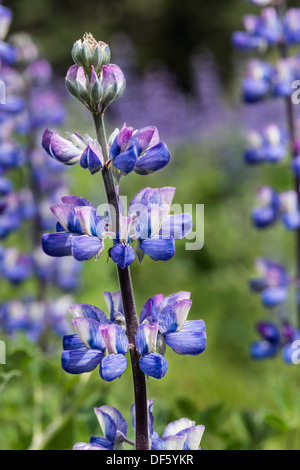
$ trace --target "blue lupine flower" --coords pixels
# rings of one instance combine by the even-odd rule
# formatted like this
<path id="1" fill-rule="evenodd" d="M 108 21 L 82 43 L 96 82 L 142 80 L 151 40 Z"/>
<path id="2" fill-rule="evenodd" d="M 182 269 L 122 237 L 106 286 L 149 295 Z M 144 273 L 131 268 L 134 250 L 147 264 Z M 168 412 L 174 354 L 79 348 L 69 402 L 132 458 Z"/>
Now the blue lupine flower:
<path id="1" fill-rule="evenodd" d="M 94 255 L 98 258 L 103 250 L 103 241 L 107 222 L 97 213 L 96 209 L 89 201 L 84 198 L 71 195 L 62 198 L 62 204 L 56 204 L 50 208 L 58 220 L 57 233 L 51 234 L 44 234 L 42 238 L 42 245 L 44 252 L 50 256 L 59 257 L 71 255 L 78 261 L 90 260 Z"/>
<path id="2" fill-rule="evenodd" d="M 259 359 L 272 358 L 277 354 L 280 344 L 280 333 L 279 328 L 275 324 L 268 322 L 262 322 L 257 325 L 257 329 L 263 339 L 259 341 L 252 344 L 250 351 L 252 358 Z"/>
<path id="3" fill-rule="evenodd" d="M 300 43 L 300 9 L 292 8 L 291 8 L 287 10 L 284 20 L 283 24 L 285 41 L 289 44 L 291 45 Z"/>
<path id="4" fill-rule="evenodd" d="M 73 450 L 123 450 L 123 442 L 131 442 L 126 439 L 127 433 L 127 424 L 125 420 L 117 409 L 107 405 L 98 408 L 94 408 L 94 411 L 98 419 L 103 435 L 103 437 L 92 436 L 89 443 L 79 442 L 74 445 Z"/>
<path id="5" fill-rule="evenodd" d="M 169 163 L 170 155 L 166 145 L 160 140 L 157 128 L 153 126 L 146 127 L 135 131 L 131 128 L 127 128 L 125 123 L 120 132 L 117 128 L 110 140 L 110 156 L 115 167 L 119 170 L 121 174 L 125 175 L 134 170 L 137 174 L 146 175 L 164 168 Z"/>
<path id="6" fill-rule="evenodd" d="M 150 325 L 145 323 L 139 326 L 137 332 L 135 339 L 136 343 L 136 347 L 138 351 L 141 356 L 139 363 L 141 369 L 145 375 L 153 377 L 158 379 L 162 378 L 166 374 L 168 366 L 166 359 L 160 354 L 156 352 L 157 347 L 158 331 L 159 326 L 158 322 L 154 322 Z"/>
<path id="7" fill-rule="evenodd" d="M 285 158 L 288 152 L 288 140 L 285 132 L 277 126 L 272 124 L 264 128 L 262 132 L 251 131 L 248 135 L 249 148 L 244 153 L 245 161 L 249 164 L 255 164 L 265 162 L 275 163 Z"/>
<path id="8" fill-rule="evenodd" d="M 257 59 L 251 59 L 247 65 L 246 76 L 244 80 L 242 85 L 243 93 L 243 98 L 246 103 L 255 103 L 264 99 L 268 97 L 272 90 L 272 84 L 273 68 L 268 64 L 264 62 Z"/>
<path id="9" fill-rule="evenodd" d="M 65 371 L 72 374 L 79 374 L 92 371 L 99 365 L 99 372 L 102 379 L 107 381 L 111 381 L 122 375 L 127 367 L 127 359 L 125 355 L 128 351 L 129 345 L 124 329 L 118 324 L 114 323 L 106 317 L 103 311 L 94 306 L 87 304 L 75 304 L 68 309 L 74 317 L 72 324 L 77 332 L 77 334 L 64 336 L 63 343 L 64 352 L 62 354 L 62 366 Z"/>
<path id="10" fill-rule="evenodd" d="M 43 135 L 42 142 L 42 146 L 51 157 L 60 162 L 66 165 L 73 165 L 79 162 L 84 169 L 88 168 L 92 174 L 100 171 L 104 163 L 101 149 L 97 141 L 92 139 L 86 134 L 83 139 L 79 134 L 75 133 L 73 134 L 67 133 L 67 139 L 60 136 L 57 132 L 53 132 L 47 129 L 46 129 Z"/>
<path id="11" fill-rule="evenodd" d="M 254 291 L 260 293 L 262 301 L 265 307 L 272 308 L 282 304 L 287 299 L 288 293 L 288 287 L 291 282 L 291 280 L 283 266 L 272 261 L 261 258 L 256 259 L 256 266 L 258 273 L 258 277 L 250 281 L 250 288 Z"/>
<path id="12" fill-rule="evenodd" d="M 159 333 L 158 344 L 158 352 L 164 353 L 164 343 L 170 347 L 175 352 L 180 355 L 190 355 L 195 356 L 201 354 L 206 348 L 206 330 L 204 320 L 197 320 L 187 321 L 187 317 L 192 304 L 189 292 L 179 292 L 179 293 L 164 297 L 160 294 L 149 299 L 144 306 L 141 313 L 140 320 L 141 326 L 145 323 L 154 327 L 154 332 L 157 327 Z M 138 343 L 141 350 L 145 355 L 148 347 L 151 352 L 153 349 L 153 332 L 143 330 L 141 337 L 142 341 Z M 149 360 L 149 364 L 153 364 L 153 374 L 162 366 L 156 362 Z M 148 332 L 148 338 L 145 337 Z M 149 366 L 146 362 L 145 366 Z"/>
<path id="13" fill-rule="evenodd" d="M 261 206 L 256 208 L 252 211 L 252 220 L 256 227 L 260 228 L 264 228 L 269 226 L 275 223 L 279 217 L 280 211 L 280 203 L 279 198 L 276 192 L 272 188 L 268 187 L 264 187 L 259 190 L 258 195 L 259 201 L 260 199 Z"/>

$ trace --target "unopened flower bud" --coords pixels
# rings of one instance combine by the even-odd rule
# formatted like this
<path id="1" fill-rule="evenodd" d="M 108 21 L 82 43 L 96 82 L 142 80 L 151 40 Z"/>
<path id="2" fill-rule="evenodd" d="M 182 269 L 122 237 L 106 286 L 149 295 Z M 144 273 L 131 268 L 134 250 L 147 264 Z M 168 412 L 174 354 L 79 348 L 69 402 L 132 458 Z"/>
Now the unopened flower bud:
<path id="1" fill-rule="evenodd" d="M 72 52 L 72 56 L 75 63 L 80 66 L 83 66 L 86 73 L 91 74 L 91 67 L 94 66 L 95 71 L 98 75 L 100 73 L 103 65 L 108 65 L 110 60 L 110 50 L 108 45 L 102 41 L 97 42 L 94 38 L 90 33 L 86 33 L 83 38 L 83 40 L 79 40 L 73 45 Z"/>

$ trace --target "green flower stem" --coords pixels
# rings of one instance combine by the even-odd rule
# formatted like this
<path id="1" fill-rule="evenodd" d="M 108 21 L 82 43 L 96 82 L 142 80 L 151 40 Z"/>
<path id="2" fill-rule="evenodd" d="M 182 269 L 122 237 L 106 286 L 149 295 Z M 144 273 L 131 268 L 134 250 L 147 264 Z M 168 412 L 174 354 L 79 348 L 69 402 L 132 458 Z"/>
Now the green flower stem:
<path id="1" fill-rule="evenodd" d="M 129 267 L 122 269 L 118 267 L 118 276 L 124 311 L 126 324 L 126 329 L 129 342 L 132 346 L 130 349 L 130 354 L 132 370 L 134 390 L 135 412 L 135 430 L 136 434 L 135 441 L 135 446 L 136 450 L 149 450 L 148 421 L 147 393 L 146 384 L 146 378 L 139 366 L 139 354 L 135 347 L 135 337 L 138 326 L 138 322 Z M 119 230 L 119 205 L 111 168 L 109 164 L 109 155 L 103 115 L 93 113 L 93 117 L 96 131 L 97 139 L 101 147 L 105 164 L 102 170 L 102 174 L 107 200 L 109 207 L 114 209 L 114 214 L 116 229 L 116 234 Z"/>

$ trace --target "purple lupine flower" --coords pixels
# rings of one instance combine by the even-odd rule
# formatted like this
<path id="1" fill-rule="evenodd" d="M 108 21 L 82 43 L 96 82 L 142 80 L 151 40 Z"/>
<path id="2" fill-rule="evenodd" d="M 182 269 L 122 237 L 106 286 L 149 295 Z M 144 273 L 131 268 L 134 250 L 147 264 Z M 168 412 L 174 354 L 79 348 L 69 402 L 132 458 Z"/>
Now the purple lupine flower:
<path id="1" fill-rule="evenodd" d="M 255 359 L 261 359 L 270 358 L 274 357 L 277 353 L 280 345 L 280 332 L 278 326 L 273 323 L 269 322 L 260 322 L 256 327 L 263 339 L 259 341 L 252 344 L 250 351 L 251 357 Z"/>
<path id="2" fill-rule="evenodd" d="M 287 156 L 288 150 L 288 140 L 285 132 L 278 125 L 270 124 L 264 128 L 262 132 L 251 131 L 248 135 L 249 146 L 243 155 L 247 164 L 255 164 L 265 162 L 275 163 L 282 160 Z"/>
<path id="3" fill-rule="evenodd" d="M 35 301 L 31 299 L 24 299 L 23 301 L 13 300 L 2 304 L 0 310 L 1 325 L 7 334 L 13 336 L 17 331 L 23 330 L 29 339 L 34 342 L 38 341 L 46 326 L 45 318 L 46 316 L 46 306 L 44 303 Z"/>
<path id="4" fill-rule="evenodd" d="M 88 168 L 92 174 L 93 174 L 101 169 L 104 163 L 101 149 L 98 143 L 87 135 L 82 138 L 79 134 L 75 133 L 73 134 L 67 133 L 67 139 L 60 136 L 57 132 L 53 132 L 46 129 L 43 135 L 42 142 L 42 146 L 51 157 L 60 162 L 66 165 L 73 165 L 79 162 L 84 169 Z"/>
<path id="5" fill-rule="evenodd" d="M 159 326 L 158 322 L 153 322 L 151 325 L 144 323 L 138 327 L 137 333 L 135 338 L 136 346 L 138 351 L 141 356 L 139 363 L 141 369 L 145 375 L 160 379 L 166 374 L 168 366 L 166 359 L 160 354 L 156 352 L 157 347 L 158 333 Z"/>
<path id="6" fill-rule="evenodd" d="M 57 232 L 52 234 L 44 234 L 42 238 L 42 245 L 44 252 L 50 256 L 59 257 L 71 255 L 78 261 L 88 260 L 95 256 L 98 258 L 103 250 L 103 239 L 106 234 L 105 232 L 107 221 L 98 214 L 95 207 L 90 202 L 84 198 L 70 195 L 62 198 L 62 204 L 56 204 L 50 208 L 58 221 L 57 228 Z"/>
<path id="7" fill-rule="evenodd" d="M 280 201 L 278 196 L 276 192 L 272 188 L 268 187 L 262 187 L 258 192 L 258 198 L 260 202 L 260 207 L 255 208 L 252 212 L 252 220 L 256 227 L 261 228 L 268 227 L 276 222 L 279 216 L 280 212 Z"/>
<path id="8" fill-rule="evenodd" d="M 291 191 L 286 191 L 279 194 L 280 205 L 281 213 L 281 219 L 285 227 L 289 230 L 294 230 L 300 228 L 300 211 L 298 199 L 296 191 L 290 190 Z"/>
<path id="9" fill-rule="evenodd" d="M 127 433 L 127 425 L 126 421 L 118 410 L 110 406 L 105 405 L 98 408 L 93 408 L 99 422 L 103 435 L 102 437 L 92 436 L 89 443 L 79 442 L 74 445 L 73 450 L 123 450 L 123 446 L 124 442 L 131 442 L 126 439 Z"/>
<path id="10" fill-rule="evenodd" d="M 148 187 L 140 191 L 133 199 L 129 205 L 129 216 L 132 217 L 132 229 L 130 237 L 130 242 L 137 240 L 136 250 L 138 257 L 141 262 L 145 254 L 155 260 L 160 260 L 165 261 L 170 259 L 174 256 L 175 250 L 175 239 L 181 239 L 188 235 L 192 229 L 192 218 L 190 214 L 183 214 L 169 215 L 172 202 L 176 189 L 172 187 L 157 188 L 153 189 Z M 122 263 L 124 259 L 124 254 L 129 244 L 117 242 L 112 249 L 110 255 L 116 264 Z"/>
<path id="11" fill-rule="evenodd" d="M 206 348 L 206 330 L 204 320 L 195 320 L 187 321 L 187 317 L 192 304 L 189 292 L 181 292 L 168 296 L 164 298 L 163 295 L 157 295 L 149 299 L 144 306 L 141 313 L 140 320 L 141 325 L 146 324 L 152 325 L 156 328 L 158 322 L 159 344 L 159 351 L 164 352 L 163 342 L 171 348 L 175 352 L 180 355 L 190 355 L 195 356 L 201 354 Z"/>
<path id="12" fill-rule="evenodd" d="M 272 261 L 261 258 L 256 259 L 256 266 L 258 273 L 258 277 L 250 281 L 250 287 L 253 291 L 261 293 L 262 302 L 265 307 L 272 308 L 277 306 L 286 301 L 288 294 L 288 287 L 291 282 L 291 280 L 284 267 L 281 265 Z"/>
<path id="13" fill-rule="evenodd" d="M 64 336 L 63 341 L 62 366 L 65 371 L 72 374 L 79 374 L 92 371 L 98 366 L 101 378 L 106 381 L 111 381 L 122 375 L 127 367 L 127 359 L 125 354 L 128 352 L 129 344 L 123 328 L 118 323 L 113 323 L 108 319 L 103 311 L 94 306 L 87 304 L 76 304 L 71 306 L 69 310 L 73 316 L 72 324 L 78 334 Z"/>
<path id="14" fill-rule="evenodd" d="M 169 163 L 170 155 L 166 145 L 160 140 L 157 128 L 153 126 L 146 127 L 135 131 L 131 128 L 127 128 L 125 123 L 120 131 L 117 129 L 110 138 L 110 156 L 115 167 L 119 170 L 121 174 L 125 175 L 129 173 L 133 170 L 137 173 L 142 175 L 146 175 L 162 169 Z"/>
<path id="15" fill-rule="evenodd" d="M 268 97 L 272 90 L 272 81 L 273 68 L 268 64 L 260 60 L 256 59 L 251 59 L 247 65 L 246 76 L 244 80 L 242 85 L 243 91 L 243 98 L 246 103 L 256 103 Z"/>

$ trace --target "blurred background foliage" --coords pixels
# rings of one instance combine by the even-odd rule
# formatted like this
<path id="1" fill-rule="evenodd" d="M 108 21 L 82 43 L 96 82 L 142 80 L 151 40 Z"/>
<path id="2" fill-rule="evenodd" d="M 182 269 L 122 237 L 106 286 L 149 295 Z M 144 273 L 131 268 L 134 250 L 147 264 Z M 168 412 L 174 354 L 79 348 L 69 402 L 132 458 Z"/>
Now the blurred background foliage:
<path id="1" fill-rule="evenodd" d="M 256 190 L 262 185 L 275 185 L 279 190 L 291 186 L 291 175 L 277 167 L 246 168 L 243 161 L 244 126 L 226 118 L 214 132 L 204 138 L 201 133 L 191 141 L 183 139 L 170 147 L 173 159 L 167 168 L 148 177 L 133 175 L 121 181 L 121 192 L 130 198 L 145 185 L 155 187 L 171 185 L 177 187 L 174 203 L 205 204 L 205 244 L 201 251 L 185 251 L 185 241 L 178 242 L 175 258 L 167 263 L 156 263 L 146 258 L 142 266 L 137 263 L 131 268 L 138 312 L 148 298 L 160 292 L 166 295 L 182 290 L 191 291 L 193 302 L 190 319 L 204 318 L 208 334 L 208 348 L 200 357 L 180 357 L 167 350 L 168 372 L 162 381 L 149 380 L 148 395 L 154 398 L 155 429 L 161 434 L 166 423 L 184 415 L 207 427 L 201 444 L 204 449 L 300 449 L 300 376 L 298 367 L 285 365 L 279 356 L 271 361 L 255 362 L 249 358 L 249 345 L 256 337 L 254 323 L 266 317 L 259 298 L 248 291 L 248 280 L 254 273 L 253 259 L 258 256 L 275 257 L 293 270 L 294 238 L 280 227 L 259 233 L 252 227 L 249 216 Z M 56 73 L 62 76 L 71 64 L 70 50 L 74 41 L 90 30 L 98 39 L 107 41 L 121 33 L 130 38 L 135 50 L 139 69 L 144 70 L 153 65 L 166 66 L 177 78 L 182 93 L 191 91 L 190 59 L 198 52 L 209 51 L 214 59 L 223 97 L 229 104 L 239 93 L 236 71 L 236 54 L 231 50 L 230 40 L 231 32 L 241 26 L 241 16 L 252 9 L 244 0 L 187 0 L 183 2 L 179 0 L 91 0 L 87 2 L 76 0 L 26 0 L 8 0 L 4 3 L 13 9 L 15 14 L 11 32 L 25 30 L 32 34 L 53 66 Z M 90 435 L 100 433 L 92 407 L 108 404 L 117 407 L 129 421 L 132 398 L 130 369 L 121 377 L 120 383 L 104 384 L 96 372 L 78 377 L 68 376 L 60 367 L 61 341 L 57 340 L 52 350 L 45 352 L 20 333 L 14 340 L 7 339 L 7 364 L 0 366 L 0 449 L 70 449 L 76 441 L 87 441 Z M 75 295 L 76 301 L 94 304 L 106 311 L 102 290 L 118 290 L 114 266 L 102 256 L 96 264 L 92 261 L 85 263 L 81 289 Z M 86 197 L 98 206 L 104 196 L 99 175 L 90 176 L 77 167 L 69 169 L 70 192 Z M 92 126 L 80 105 L 71 100 L 65 130 L 93 133 Z M 14 296 L 12 288 L 3 281 L 0 290 L 2 298 Z M 123 124 L 112 115 L 108 121 L 110 130 Z M 21 235 L 16 235 L 20 244 L 24 243 Z M 25 285 L 23 289 L 33 289 L 32 285 Z M 126 120 L 125 112 L 120 115 Z M 243 115 L 247 121 L 247 111 Z"/>

